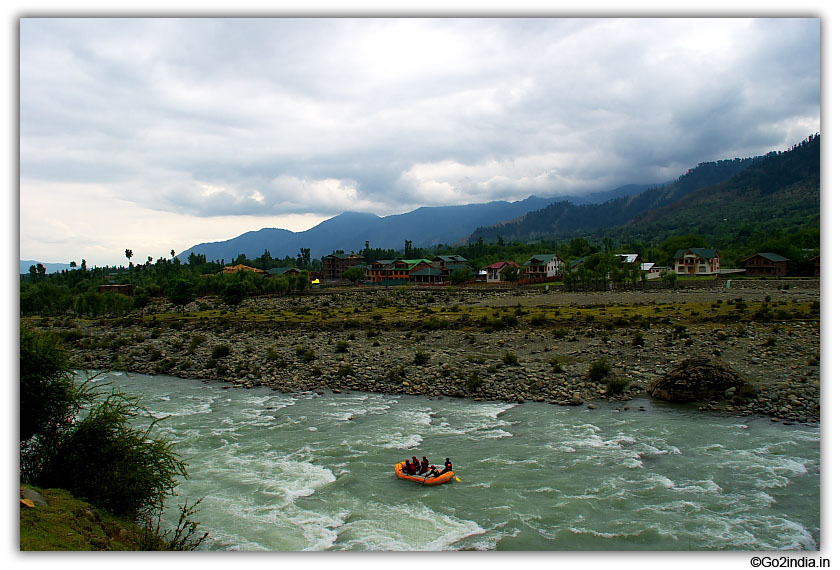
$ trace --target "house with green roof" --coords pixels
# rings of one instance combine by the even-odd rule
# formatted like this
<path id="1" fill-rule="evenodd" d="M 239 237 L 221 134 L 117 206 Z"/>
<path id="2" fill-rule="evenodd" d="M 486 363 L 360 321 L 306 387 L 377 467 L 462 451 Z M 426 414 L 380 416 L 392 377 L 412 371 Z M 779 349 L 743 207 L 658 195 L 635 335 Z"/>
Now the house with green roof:
<path id="1" fill-rule="evenodd" d="M 674 270 L 677 275 L 716 275 L 720 273 L 720 255 L 717 249 L 709 248 L 685 248 L 677 251 L 674 255 Z"/>
<path id="2" fill-rule="evenodd" d="M 773 253 L 756 253 L 742 260 L 742 266 L 744 267 L 746 275 L 761 276 L 782 277 L 788 275 L 788 265 L 789 259 L 779 254 Z"/>
<path id="3" fill-rule="evenodd" d="M 269 275 L 274 277 L 283 275 L 290 276 L 296 276 L 300 274 L 301 270 L 296 267 L 283 267 L 273 268 L 268 271 Z"/>
<path id="4" fill-rule="evenodd" d="M 584 257 L 570 261 L 567 267 L 569 271 L 576 271 L 586 260 L 589 256 L 584 256 Z"/>
<path id="5" fill-rule="evenodd" d="M 443 272 L 427 263 L 419 263 L 409 272 L 409 280 L 411 283 L 430 284 L 440 284 L 444 282 Z"/>
<path id="6" fill-rule="evenodd" d="M 542 279 L 562 276 L 565 264 L 561 258 L 555 254 L 539 254 L 531 256 L 529 260 L 524 263 L 524 276 L 531 279 Z"/>
<path id="7" fill-rule="evenodd" d="M 464 264 L 468 262 L 468 260 L 462 256 L 457 254 L 455 255 L 440 255 L 436 256 L 431 260 L 434 266 L 440 269 L 444 266 L 448 266 L 454 264 Z"/>

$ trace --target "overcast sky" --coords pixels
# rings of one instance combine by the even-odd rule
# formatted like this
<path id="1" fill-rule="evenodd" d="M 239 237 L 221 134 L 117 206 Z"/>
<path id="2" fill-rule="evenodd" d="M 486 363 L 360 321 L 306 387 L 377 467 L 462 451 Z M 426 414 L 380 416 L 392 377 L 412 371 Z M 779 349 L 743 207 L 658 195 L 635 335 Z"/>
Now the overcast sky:
<path id="1" fill-rule="evenodd" d="M 250 230 L 276 226 L 299 232 L 347 209 L 394 215 L 420 207 L 571 194 L 673 179 L 700 162 L 783 150 L 820 130 L 820 21 L 816 19 L 551 19 L 20 19 L 20 258 L 62 263 L 85 258 L 89 265 L 125 264 L 124 249 L 132 248 L 137 261 L 169 255 L 201 242 L 225 240 Z"/>

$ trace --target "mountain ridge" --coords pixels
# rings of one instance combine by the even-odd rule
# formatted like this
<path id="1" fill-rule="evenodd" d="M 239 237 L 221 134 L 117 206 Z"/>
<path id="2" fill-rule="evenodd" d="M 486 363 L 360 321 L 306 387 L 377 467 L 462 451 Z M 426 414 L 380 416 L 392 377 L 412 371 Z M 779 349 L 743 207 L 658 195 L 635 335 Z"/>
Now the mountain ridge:
<path id="1" fill-rule="evenodd" d="M 531 195 L 523 200 L 508 202 L 499 200 L 483 203 L 448 206 L 424 206 L 405 213 L 381 217 L 367 212 L 346 211 L 301 232 L 295 232 L 278 228 L 264 228 L 243 233 L 231 239 L 194 245 L 176 256 L 185 262 L 191 254 L 204 254 L 208 260 L 231 260 L 242 254 L 251 259 L 261 256 L 266 249 L 273 257 L 294 256 L 303 248 L 309 248 L 312 257 L 319 257 L 337 250 L 356 251 L 363 249 L 367 241 L 374 248 L 402 250 L 407 240 L 415 247 L 430 247 L 440 244 L 454 243 L 465 240 L 476 228 L 486 224 L 519 218 L 527 213 L 562 199 L 571 200 L 581 204 L 604 198 L 641 192 L 652 185 L 628 184 L 610 190 L 573 197 L 569 196 L 544 198 Z"/>
<path id="2" fill-rule="evenodd" d="M 469 238 L 470 242 L 499 238 L 509 241 L 526 242 L 547 239 L 567 239 L 596 236 L 615 238 L 628 242 L 635 239 L 660 240 L 676 233 L 696 233 L 724 243 L 733 243 L 755 231 L 794 231 L 819 224 L 820 180 L 820 135 L 816 134 L 783 152 L 773 151 L 762 156 L 721 160 L 701 163 L 670 184 L 650 188 L 642 193 L 617 198 L 598 204 L 574 205 L 566 200 L 529 213 L 519 219 L 477 229 Z"/>

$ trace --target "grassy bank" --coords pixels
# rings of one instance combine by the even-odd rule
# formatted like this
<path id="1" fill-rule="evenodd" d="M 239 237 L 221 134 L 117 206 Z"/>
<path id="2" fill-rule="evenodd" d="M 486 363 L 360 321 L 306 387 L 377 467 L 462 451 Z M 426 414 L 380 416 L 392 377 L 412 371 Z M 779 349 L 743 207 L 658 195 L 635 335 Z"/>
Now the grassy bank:
<path id="1" fill-rule="evenodd" d="M 59 489 L 36 490 L 46 499 L 48 505 L 28 507 L 20 503 L 20 551 L 118 551 L 161 550 L 165 549 L 165 543 L 152 532 L 126 520 L 114 516 L 70 495 L 67 491 Z"/>
<path id="2" fill-rule="evenodd" d="M 736 298 L 728 300 L 622 304 L 511 306 L 506 307 L 461 305 L 456 299 L 444 306 L 432 303 L 406 306 L 379 303 L 349 307 L 338 307 L 317 303 L 267 308 L 256 303 L 234 309 L 226 307 L 189 311 L 162 310 L 150 315 L 91 320 L 82 318 L 52 319 L 61 328 L 97 323 L 126 327 L 134 325 L 179 327 L 185 325 L 205 327 L 225 327 L 244 324 L 327 330 L 370 329 L 416 329 L 427 330 L 450 329 L 497 329 L 516 324 L 525 324 L 544 329 L 566 328 L 584 324 L 606 327 L 647 327 L 653 323 L 692 325 L 707 323 L 739 322 L 812 321 L 819 319 L 819 304 L 794 300 L 747 301 Z M 33 322 L 48 326 L 50 319 L 32 318 Z"/>

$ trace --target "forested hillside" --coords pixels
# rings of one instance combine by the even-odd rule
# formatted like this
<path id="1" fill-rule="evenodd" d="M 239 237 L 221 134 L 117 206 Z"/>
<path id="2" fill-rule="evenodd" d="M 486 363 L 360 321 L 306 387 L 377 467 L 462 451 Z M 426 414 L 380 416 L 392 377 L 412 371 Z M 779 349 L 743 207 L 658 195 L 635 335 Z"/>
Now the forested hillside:
<path id="1" fill-rule="evenodd" d="M 819 173 L 820 155 L 819 134 L 784 152 L 771 152 L 764 156 L 747 159 L 732 159 L 700 164 L 669 185 L 650 189 L 638 195 L 619 198 L 600 204 L 578 205 L 562 202 L 528 214 L 514 222 L 477 229 L 469 241 L 503 239 L 507 241 L 561 240 L 584 237 L 598 241 L 607 238 L 619 243 L 637 240 L 658 242 L 675 235 L 692 233 L 704 236 L 718 247 L 744 245 L 757 233 L 768 235 L 780 230 L 790 233 L 819 226 Z"/>
<path id="2" fill-rule="evenodd" d="M 818 248 L 820 221 L 820 139 L 817 135 L 782 153 L 771 153 L 761 158 L 754 165 L 724 182 L 697 190 L 670 204 L 650 211 L 619 227 L 613 228 L 603 235 L 620 242 L 636 239 L 657 242 L 689 231 L 706 237 L 710 244 L 720 249 L 758 250 L 760 245 L 771 246 L 780 254 L 792 240 L 797 248 Z M 803 240 L 796 237 L 809 236 Z"/>

